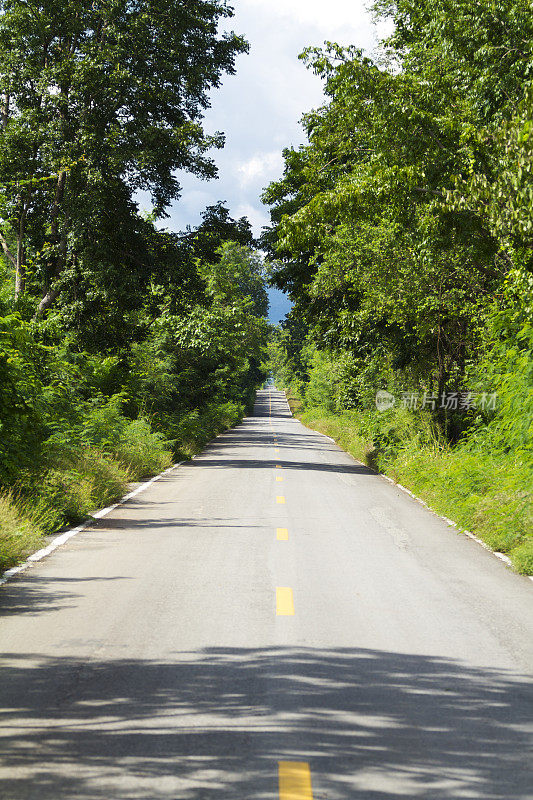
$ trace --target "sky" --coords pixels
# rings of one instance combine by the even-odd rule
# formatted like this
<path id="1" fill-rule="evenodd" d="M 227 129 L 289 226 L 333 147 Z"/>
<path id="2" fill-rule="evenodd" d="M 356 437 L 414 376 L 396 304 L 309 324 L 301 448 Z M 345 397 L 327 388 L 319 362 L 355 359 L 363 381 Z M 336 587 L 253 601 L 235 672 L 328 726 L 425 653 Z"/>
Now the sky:
<path id="1" fill-rule="evenodd" d="M 224 77 L 222 86 L 211 93 L 212 106 L 205 114 L 204 128 L 207 133 L 225 132 L 226 147 L 211 154 L 219 169 L 219 180 L 203 181 L 182 172 L 179 177 L 183 189 L 181 197 L 169 210 L 170 215 L 163 225 L 173 230 L 184 230 L 187 225 L 194 227 L 201 222 L 201 211 L 219 200 L 225 201 L 233 218 L 248 217 L 257 236 L 269 221 L 268 209 L 260 203 L 261 190 L 282 174 L 282 148 L 306 142 L 299 121 L 303 113 L 323 104 L 322 82 L 304 67 L 297 55 L 307 46 L 320 45 L 326 40 L 355 45 L 369 51 L 375 46 L 377 34 L 364 0 L 232 0 L 236 16 L 224 22 L 223 29 L 243 34 L 250 44 L 250 53 L 237 58 L 235 75 Z M 270 318 L 276 323 L 289 310 L 289 303 L 283 294 L 273 290 L 270 294 L 271 305 Z"/>

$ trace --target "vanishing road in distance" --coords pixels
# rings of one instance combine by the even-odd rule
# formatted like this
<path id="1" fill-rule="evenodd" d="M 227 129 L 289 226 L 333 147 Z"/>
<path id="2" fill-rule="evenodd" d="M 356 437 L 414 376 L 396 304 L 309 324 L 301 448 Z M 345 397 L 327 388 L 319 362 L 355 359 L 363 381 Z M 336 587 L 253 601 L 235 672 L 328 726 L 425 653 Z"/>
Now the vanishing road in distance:
<path id="1" fill-rule="evenodd" d="M 1 695 L 1 797 L 5 800 L 260 800 L 532 800 L 531 762 L 533 633 L 533 585 L 397 488 L 291 417 L 283 392 L 260 390 L 254 415 L 213 441 L 199 457 L 179 467 L 0 589 Z"/>

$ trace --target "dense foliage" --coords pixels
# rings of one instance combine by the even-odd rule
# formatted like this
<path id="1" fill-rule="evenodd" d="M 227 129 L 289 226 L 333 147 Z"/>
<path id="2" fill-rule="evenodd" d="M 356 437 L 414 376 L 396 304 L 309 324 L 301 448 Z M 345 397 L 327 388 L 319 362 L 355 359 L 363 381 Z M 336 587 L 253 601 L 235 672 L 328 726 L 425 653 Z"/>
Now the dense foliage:
<path id="1" fill-rule="evenodd" d="M 160 222 L 170 201 L 179 197 L 178 168 L 211 178 L 217 171 L 206 151 L 223 143 L 223 135 L 205 136 L 200 122 L 211 88 L 218 86 L 223 73 L 233 72 L 235 56 L 248 48 L 241 36 L 218 33 L 218 20 L 232 13 L 223 0 L 111 1 L 32 4 L 4 0 L 0 5 L 0 378 L 0 567 L 14 563 L 35 545 L 36 535 L 78 518 L 122 495 L 126 482 L 164 469 L 175 459 L 196 453 L 207 440 L 242 417 L 264 375 L 263 364 L 267 331 L 263 260 L 258 256 L 247 219 L 233 220 L 222 202 L 206 209 L 201 226 L 179 233 L 163 230 Z M 139 215 L 137 199 L 140 189 L 152 198 L 152 214 Z"/>
<path id="2" fill-rule="evenodd" d="M 373 60 L 355 48 L 331 44 L 306 50 L 301 57 L 324 82 L 328 103 L 303 117 L 309 144 L 284 151 L 285 175 L 266 189 L 263 200 L 271 206 L 272 227 L 264 233 L 263 243 L 278 260 L 272 281 L 290 294 L 295 309 L 271 345 L 275 375 L 312 405 L 330 414 L 358 408 L 361 434 L 378 455 L 377 463 L 386 468 L 407 445 L 406 436 L 422 441 L 429 427 L 440 451 L 454 445 L 466 458 L 475 449 L 490 502 L 467 481 L 475 498 L 468 521 L 474 528 L 476 512 L 488 505 L 513 508 L 507 519 L 507 535 L 496 546 L 520 554 L 520 568 L 533 570 L 533 550 L 523 542 L 532 522 L 530 500 L 533 481 L 533 19 L 529 0 L 379 0 L 375 12 L 394 21 L 394 30 Z M 393 408 L 379 413 L 374 405 L 377 390 L 386 390 L 396 398 Z M 414 418 L 406 427 L 405 412 Z"/>

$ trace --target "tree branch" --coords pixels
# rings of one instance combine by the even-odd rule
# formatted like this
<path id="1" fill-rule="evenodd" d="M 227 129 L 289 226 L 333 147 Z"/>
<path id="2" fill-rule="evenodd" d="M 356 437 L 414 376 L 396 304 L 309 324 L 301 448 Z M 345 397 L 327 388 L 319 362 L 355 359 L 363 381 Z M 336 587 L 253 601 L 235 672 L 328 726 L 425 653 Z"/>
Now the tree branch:
<path id="1" fill-rule="evenodd" d="M 17 261 L 15 257 L 10 250 L 6 241 L 3 235 L 0 230 L 0 243 L 4 252 L 7 257 L 11 262 L 15 270 L 17 266 Z"/>
<path id="2" fill-rule="evenodd" d="M 444 194 L 443 193 L 436 190 L 433 190 L 425 188 L 417 187 L 413 187 L 413 191 L 415 191 L 421 193 L 427 193 L 432 194 L 442 199 L 446 199 Z"/>
<path id="3" fill-rule="evenodd" d="M 44 295 L 39 304 L 37 312 L 36 317 L 43 313 L 45 311 L 52 305 L 59 295 L 59 291 L 55 289 L 51 289 Z"/>

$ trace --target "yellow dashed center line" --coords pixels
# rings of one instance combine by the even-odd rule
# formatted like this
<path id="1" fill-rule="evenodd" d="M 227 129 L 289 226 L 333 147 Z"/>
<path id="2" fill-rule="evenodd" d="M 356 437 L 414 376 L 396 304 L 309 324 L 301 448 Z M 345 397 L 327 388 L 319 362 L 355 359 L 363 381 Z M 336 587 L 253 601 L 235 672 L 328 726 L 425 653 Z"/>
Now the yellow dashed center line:
<path id="1" fill-rule="evenodd" d="M 278 763 L 279 773 L 279 796 L 280 800 L 312 800 L 313 796 L 312 791 L 310 766 L 307 762 L 297 762 L 281 761 Z"/>
<path id="2" fill-rule="evenodd" d="M 276 587 L 276 616 L 290 616 L 294 615 L 293 590 L 289 587 Z"/>
<path id="3" fill-rule="evenodd" d="M 283 481 L 283 477 L 279 475 L 277 475 L 276 478 L 276 482 L 281 482 Z"/>
<path id="4" fill-rule="evenodd" d="M 285 497 L 283 496 L 277 496 L 276 499 L 276 503 L 279 504 L 285 504 Z"/>
<path id="5" fill-rule="evenodd" d="M 288 541 L 289 537 L 288 530 L 287 528 L 277 528 L 277 540 L 282 541 Z"/>

